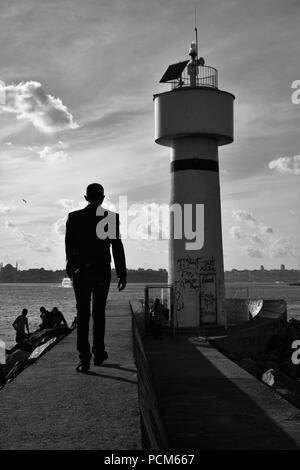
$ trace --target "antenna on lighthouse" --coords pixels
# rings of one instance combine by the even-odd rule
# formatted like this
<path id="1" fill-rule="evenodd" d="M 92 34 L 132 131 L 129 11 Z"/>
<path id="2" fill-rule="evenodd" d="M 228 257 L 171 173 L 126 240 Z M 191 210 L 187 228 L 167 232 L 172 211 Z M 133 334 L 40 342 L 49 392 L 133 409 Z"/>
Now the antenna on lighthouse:
<path id="1" fill-rule="evenodd" d="M 198 37 L 197 24 L 197 20 L 196 5 L 194 5 L 194 9 L 195 25 L 195 29 L 194 27 L 195 33 L 195 40 L 192 41 L 190 45 L 189 54 L 191 57 L 193 65 L 196 66 L 198 65 Z"/>
<path id="2" fill-rule="evenodd" d="M 205 65 L 205 61 L 203 57 L 199 57 L 201 58 L 199 60 L 198 51 L 198 38 L 197 19 L 197 12 L 196 5 L 194 5 L 195 26 L 195 41 L 191 42 L 194 46 L 191 45 L 190 51 L 190 55 L 192 56 L 191 52 L 193 49 L 194 55 L 194 60 L 196 65 L 199 66 L 203 66 Z"/>
<path id="3" fill-rule="evenodd" d="M 195 36 L 196 42 L 195 40 L 196 44 L 196 58 L 198 61 L 198 39 L 197 22 L 197 14 L 196 5 L 194 5 L 195 13 Z"/>

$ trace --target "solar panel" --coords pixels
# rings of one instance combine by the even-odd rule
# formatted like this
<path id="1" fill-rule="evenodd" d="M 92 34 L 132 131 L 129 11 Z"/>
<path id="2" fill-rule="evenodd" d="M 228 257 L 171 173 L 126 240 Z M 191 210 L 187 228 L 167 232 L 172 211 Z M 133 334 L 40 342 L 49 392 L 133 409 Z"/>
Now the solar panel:
<path id="1" fill-rule="evenodd" d="M 188 59 L 187 61 L 179 62 L 175 64 L 170 65 L 163 76 L 160 81 L 160 83 L 163 83 L 179 79 L 182 73 L 189 61 Z"/>

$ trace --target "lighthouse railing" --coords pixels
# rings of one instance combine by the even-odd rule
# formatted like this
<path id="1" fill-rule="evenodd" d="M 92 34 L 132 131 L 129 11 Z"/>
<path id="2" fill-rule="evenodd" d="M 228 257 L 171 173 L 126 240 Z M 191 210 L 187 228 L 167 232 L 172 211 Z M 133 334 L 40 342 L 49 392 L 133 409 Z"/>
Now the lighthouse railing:
<path id="1" fill-rule="evenodd" d="M 172 89 L 178 88 L 193 87 L 206 87 L 218 89 L 218 71 L 214 67 L 208 66 L 196 66 L 195 74 L 193 77 L 189 73 L 189 68 L 185 69 L 179 80 L 172 81 Z"/>

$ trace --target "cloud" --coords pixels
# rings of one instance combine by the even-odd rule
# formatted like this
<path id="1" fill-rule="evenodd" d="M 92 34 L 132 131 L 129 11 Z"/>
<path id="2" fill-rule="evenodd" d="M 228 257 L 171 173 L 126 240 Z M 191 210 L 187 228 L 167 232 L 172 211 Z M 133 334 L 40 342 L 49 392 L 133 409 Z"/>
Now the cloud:
<path id="1" fill-rule="evenodd" d="M 287 157 L 289 156 L 280 157 L 271 161 L 270 161 L 268 165 L 271 170 L 274 170 L 284 175 L 300 175 L 300 155 L 295 155 L 297 156 L 293 156 Z"/>
<path id="2" fill-rule="evenodd" d="M 7 220 L 4 225 L 6 229 L 10 228 L 14 229 L 12 228 L 15 228 L 15 226 L 11 221 Z"/>
<path id="3" fill-rule="evenodd" d="M 257 234 L 249 234 L 247 237 L 251 242 L 255 244 L 262 245 L 265 243 L 265 239 L 259 235 Z"/>
<path id="4" fill-rule="evenodd" d="M 288 238 L 275 237 L 273 228 L 264 224 L 256 219 L 252 214 L 243 210 L 233 211 L 233 218 L 236 220 L 245 221 L 248 225 L 246 231 L 238 226 L 234 226 L 229 229 L 229 232 L 232 238 L 239 240 L 243 239 L 248 242 L 248 243 L 240 248 L 247 253 L 249 257 L 256 258 L 268 257 L 271 258 L 279 258 L 289 256 L 296 256 L 300 248 Z"/>
<path id="5" fill-rule="evenodd" d="M 5 228 L 9 230 L 15 240 L 22 242 L 32 250 L 36 252 L 48 253 L 52 251 L 52 246 L 51 246 L 53 242 L 48 238 L 44 241 L 40 241 L 36 235 L 22 231 L 15 224 L 8 220 L 5 223 Z"/>
<path id="6" fill-rule="evenodd" d="M 54 223 L 53 231 L 56 236 L 60 239 L 64 238 L 65 234 L 65 230 L 66 224 L 67 216 L 60 218 Z"/>
<path id="7" fill-rule="evenodd" d="M 258 242 L 259 244 L 264 245 L 260 247 L 254 244 L 257 242 L 252 238 L 253 243 L 252 245 L 248 245 L 243 248 L 250 257 L 255 258 L 269 257 L 270 258 L 282 258 L 288 256 L 297 256 L 299 252 L 299 247 L 297 246 L 287 238 L 275 238 L 269 239 L 264 242 Z"/>
<path id="8" fill-rule="evenodd" d="M 246 222 L 252 229 L 254 228 L 258 230 L 262 234 L 269 233 L 273 233 L 273 229 L 271 226 L 267 226 L 260 222 L 255 218 L 253 214 L 247 211 L 239 209 L 239 210 L 232 210 L 232 216 L 235 221 Z M 229 230 L 232 238 L 245 238 L 245 235 L 241 228 L 236 225 Z"/>
<path id="9" fill-rule="evenodd" d="M 74 205 L 74 200 L 70 199 L 62 198 L 64 199 L 61 199 L 57 202 L 64 208 L 70 210 L 75 210 L 73 209 Z"/>
<path id="10" fill-rule="evenodd" d="M 68 155 L 65 151 L 64 149 L 68 148 L 67 144 L 62 143 L 64 142 L 59 141 L 56 145 L 52 146 L 46 146 L 41 150 L 37 152 L 39 155 L 41 160 L 42 160 L 53 163 L 61 161 L 65 161 L 68 157 Z"/>
<path id="11" fill-rule="evenodd" d="M 68 211 L 69 212 L 70 212 L 81 209 L 86 206 L 86 202 L 82 201 L 78 202 L 80 203 L 75 203 L 73 199 L 63 198 L 58 201 L 58 204 Z M 60 240 L 64 238 L 65 234 L 65 230 L 67 218 L 67 215 L 56 220 L 53 226 L 53 230 L 52 231 L 56 237 Z"/>
<path id="12" fill-rule="evenodd" d="M 234 226 L 230 228 L 229 231 L 230 234 L 233 239 L 241 239 L 246 238 L 246 235 L 242 229 L 238 226 Z"/>
<path id="13" fill-rule="evenodd" d="M 73 211 L 81 209 L 86 206 L 87 203 L 84 201 L 80 201 L 79 203 L 75 203 L 73 199 L 63 198 L 58 201 L 58 204 L 69 211 Z"/>
<path id="14" fill-rule="evenodd" d="M 37 129 L 45 133 L 52 133 L 65 130 L 74 129 L 79 127 L 66 106 L 62 103 L 61 99 L 46 93 L 42 87 L 41 83 L 34 81 L 21 82 L 16 85 L 11 85 L 5 86 L 5 103 L 2 107 L 3 111 L 16 114 L 17 120 L 27 120 Z"/>
<path id="15" fill-rule="evenodd" d="M 244 210 L 234 210 L 232 213 L 234 220 L 239 221 L 254 222 L 256 222 L 256 220 L 253 215 L 253 214 Z"/>
<path id="16" fill-rule="evenodd" d="M 266 226 L 260 223 L 259 226 L 258 226 L 261 232 L 262 233 L 266 233 L 270 234 L 274 232 L 273 228 L 270 226 Z"/>
<path id="17" fill-rule="evenodd" d="M 244 249 L 248 255 L 249 257 L 254 258 L 262 258 L 266 255 L 265 254 L 264 250 L 261 249 L 254 246 L 248 245 L 250 246 L 245 246 Z"/>
<path id="18" fill-rule="evenodd" d="M 85 124 L 84 129 L 93 130 L 104 132 L 111 131 L 113 127 L 119 131 L 124 128 L 128 129 L 132 121 L 136 119 L 140 121 L 143 117 L 151 115 L 153 111 L 151 105 L 147 104 L 148 105 L 136 106 L 133 107 L 129 104 L 127 104 L 126 108 L 120 108 L 106 111 L 102 116 L 93 119 L 89 121 Z"/>
<path id="19" fill-rule="evenodd" d="M 292 243 L 289 239 L 283 238 L 279 239 L 272 240 L 268 248 L 269 256 L 272 258 L 279 258 L 287 256 L 296 256 L 298 251 L 298 247 Z"/>
<path id="20" fill-rule="evenodd" d="M 8 205 L 1 201 L 0 202 L 0 214 L 5 214 L 13 210 L 15 208 L 12 206 Z"/>
<path id="21" fill-rule="evenodd" d="M 101 142 L 108 141 L 113 141 L 120 140 L 123 136 L 123 140 L 129 138 L 132 140 L 132 134 L 140 133 L 142 129 L 139 123 L 144 122 L 144 129 L 149 131 L 151 124 L 151 119 L 153 111 L 151 105 L 147 104 L 145 107 L 144 103 L 140 106 L 128 103 L 124 110 L 124 103 L 113 107 L 117 109 L 108 110 L 103 113 L 103 110 L 101 111 L 102 115 L 92 117 L 88 116 L 87 120 L 80 128 L 76 134 L 76 142 L 82 145 L 86 146 L 87 143 L 96 142 L 101 138 Z M 102 109 L 100 105 L 97 109 Z"/>

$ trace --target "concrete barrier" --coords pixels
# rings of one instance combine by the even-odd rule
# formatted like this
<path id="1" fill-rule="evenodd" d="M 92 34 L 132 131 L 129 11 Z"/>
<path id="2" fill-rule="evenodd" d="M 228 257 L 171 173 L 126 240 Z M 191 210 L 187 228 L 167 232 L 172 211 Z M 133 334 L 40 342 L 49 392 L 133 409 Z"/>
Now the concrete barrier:
<path id="1" fill-rule="evenodd" d="M 226 299 L 225 304 L 227 323 L 229 325 L 235 325 L 243 323 L 248 321 L 253 318 L 261 311 L 263 304 L 263 300 L 261 299 L 253 300 L 255 299 L 245 299 L 236 298 L 232 299 Z"/>
<path id="2" fill-rule="evenodd" d="M 282 332 L 286 326 L 287 320 L 287 309 L 285 300 L 263 300 L 258 313 L 249 321 L 230 328 L 225 336 L 211 337 L 210 339 L 213 345 L 225 354 L 238 360 L 248 356 L 255 355 L 265 349 L 271 337 Z"/>
<path id="3" fill-rule="evenodd" d="M 152 374 L 144 349 L 139 329 L 139 324 L 138 320 L 139 316 L 139 311 L 137 311 L 137 318 L 136 317 L 134 309 L 134 305 L 130 302 L 130 306 L 132 315 L 132 327 L 134 352 L 137 370 L 138 380 L 138 388 L 139 402 L 141 414 L 142 427 L 143 448 L 149 450 L 168 450 L 170 449 L 160 414 L 158 402 L 153 384 Z"/>

